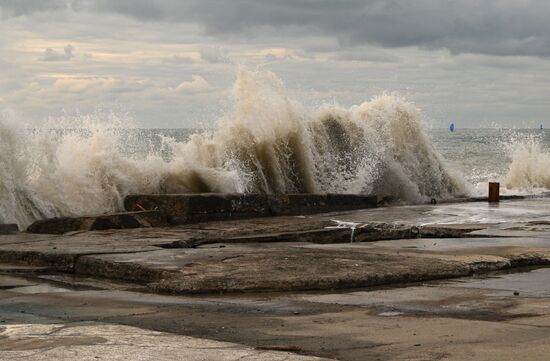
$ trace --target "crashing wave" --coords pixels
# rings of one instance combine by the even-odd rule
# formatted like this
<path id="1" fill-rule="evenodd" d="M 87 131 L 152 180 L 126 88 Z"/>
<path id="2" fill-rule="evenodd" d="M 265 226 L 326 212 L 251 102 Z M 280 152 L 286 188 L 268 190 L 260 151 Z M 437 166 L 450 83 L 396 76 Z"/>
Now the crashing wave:
<path id="1" fill-rule="evenodd" d="M 448 170 L 426 134 L 420 112 L 413 104 L 394 96 L 381 96 L 353 107 L 324 106 L 314 112 L 289 98 L 281 81 L 271 72 L 254 72 L 241 70 L 234 86 L 235 105 L 233 110 L 218 121 L 216 129 L 209 134 L 195 134 L 186 143 L 163 137 L 158 143 L 149 146 L 145 156 L 138 156 L 127 150 L 133 147 L 124 126 L 113 126 L 113 118 L 106 122 L 92 117 L 54 124 L 60 131 L 22 129 L 5 118 L 0 121 L 0 222 L 16 222 L 25 226 L 34 220 L 46 217 L 102 213 L 121 209 L 124 196 L 131 193 L 222 192 L 290 193 L 360 193 L 391 197 L 407 203 L 423 202 L 431 198 L 449 198 L 466 192 L 467 186 L 461 177 Z M 133 140 L 141 150 L 146 140 L 139 138 Z M 165 157 L 166 149 L 172 156 Z"/>

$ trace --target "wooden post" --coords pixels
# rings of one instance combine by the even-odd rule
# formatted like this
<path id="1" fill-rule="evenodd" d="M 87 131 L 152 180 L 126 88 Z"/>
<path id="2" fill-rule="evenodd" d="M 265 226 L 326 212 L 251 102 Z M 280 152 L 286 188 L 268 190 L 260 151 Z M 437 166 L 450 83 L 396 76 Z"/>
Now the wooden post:
<path id="1" fill-rule="evenodd" d="M 498 182 L 489 182 L 489 190 L 488 201 L 491 202 L 499 202 L 499 186 L 500 186 Z"/>

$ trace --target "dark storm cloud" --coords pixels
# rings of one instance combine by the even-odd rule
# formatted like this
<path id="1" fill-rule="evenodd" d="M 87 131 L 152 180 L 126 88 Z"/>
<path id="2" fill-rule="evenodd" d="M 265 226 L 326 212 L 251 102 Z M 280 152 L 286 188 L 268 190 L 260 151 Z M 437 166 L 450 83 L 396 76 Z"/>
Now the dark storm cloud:
<path id="1" fill-rule="evenodd" d="M 455 53 L 465 52 L 504 55 L 550 56 L 550 2 L 543 0 L 433 0 L 349 0 L 345 1 L 325 0 L 188 0 L 184 1 L 168 0 L 77 0 L 76 3 L 85 3 L 88 9 L 125 14 L 141 20 L 160 20 L 198 23 L 207 35 L 223 38 L 230 36 L 234 39 L 248 39 L 274 33 L 272 29 L 281 30 L 280 37 L 288 33 L 287 29 L 291 27 L 294 34 L 319 34 L 337 38 L 341 47 L 352 47 L 363 44 L 375 44 L 390 48 L 412 46 L 428 48 L 446 48 Z"/>
<path id="2" fill-rule="evenodd" d="M 338 48 L 349 48 L 364 44 L 374 44 L 389 48 L 416 46 L 431 49 L 447 48 L 454 53 L 475 53 L 500 55 L 550 56 L 550 3 L 546 0 L 348 0 L 231 0 L 78 0 L 0 0 L 0 13 L 4 17 L 23 15 L 35 12 L 68 8 L 78 11 L 102 12 L 122 14 L 141 20 L 195 23 L 201 26 L 205 34 L 219 38 L 245 42 L 252 38 L 272 37 L 276 33 L 280 38 L 319 35 L 338 39 Z"/>

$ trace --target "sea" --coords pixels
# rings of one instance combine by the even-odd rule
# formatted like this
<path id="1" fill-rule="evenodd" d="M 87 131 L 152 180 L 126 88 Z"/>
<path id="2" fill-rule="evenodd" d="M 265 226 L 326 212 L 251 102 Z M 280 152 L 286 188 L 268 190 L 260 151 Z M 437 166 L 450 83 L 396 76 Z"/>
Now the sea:
<path id="1" fill-rule="evenodd" d="M 267 71 L 243 71 L 238 75 L 233 92 L 233 107 L 211 127 L 202 129 L 141 129 L 127 117 L 108 112 L 45 119 L 41 126 L 30 126 L 23 120 L 0 112 L 0 223 L 18 223 L 22 228 L 36 220 L 50 217 L 90 215 L 121 211 L 125 195 L 140 193 L 240 192 L 251 193 L 346 193 L 375 194 L 399 204 L 415 204 L 427 202 L 433 198 L 439 200 L 486 194 L 488 181 L 500 181 L 503 194 L 527 194 L 545 192 L 550 188 L 550 132 L 538 129 L 466 129 L 455 119 L 455 130 L 433 128 L 414 104 L 397 96 L 383 95 L 351 107 L 328 104 L 312 109 L 291 98 L 279 78 Z"/>

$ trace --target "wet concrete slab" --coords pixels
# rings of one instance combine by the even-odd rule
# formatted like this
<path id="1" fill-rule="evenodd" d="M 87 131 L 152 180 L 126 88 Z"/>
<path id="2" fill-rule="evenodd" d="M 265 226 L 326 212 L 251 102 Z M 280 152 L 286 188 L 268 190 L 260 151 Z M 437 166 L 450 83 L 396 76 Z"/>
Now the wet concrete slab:
<path id="1" fill-rule="evenodd" d="M 3 337 L 0 350 L 20 351 L 20 345 L 34 342 L 43 359 L 52 360 L 60 355 L 42 350 L 43 343 L 52 346 L 43 348 L 80 352 L 80 344 L 63 344 L 63 338 L 55 339 L 56 335 L 65 336 L 64 332 L 51 330 L 58 326 L 76 331 L 74 340 L 80 340 L 78 335 L 94 336 L 101 332 L 103 325 L 113 326 L 114 344 L 125 343 L 119 334 L 135 335 L 133 345 L 141 345 L 141 335 L 155 335 L 160 332 L 169 337 L 166 348 L 173 351 L 173 343 L 188 344 L 182 336 L 240 344 L 239 349 L 253 350 L 259 346 L 293 346 L 299 353 L 343 360 L 435 360 L 439 359 L 466 360 L 522 359 L 545 360 L 550 339 L 546 326 L 550 317 L 550 299 L 535 285 L 521 290 L 519 295 L 514 295 L 512 290 L 524 284 L 524 278 L 533 275 L 542 281 L 548 273 L 546 269 L 531 269 L 522 273 L 495 273 L 479 279 L 466 278 L 417 284 L 410 286 L 376 288 L 350 292 L 323 292 L 292 294 L 287 293 L 196 296 L 168 296 L 121 290 L 75 290 L 60 293 L 44 292 L 30 295 L 0 289 L 0 321 L 9 327 L 29 324 L 28 333 L 16 333 L 17 337 Z M 114 348 L 100 348 L 95 343 L 86 345 L 88 351 L 94 350 L 96 356 L 107 357 Z M 209 359 L 209 347 L 197 346 L 203 359 Z M 83 323 L 99 327 L 78 330 Z M 241 355 L 232 355 L 228 360 L 236 360 Z M 35 340 L 27 339 L 31 330 Z M 42 331 L 41 325 L 52 325 Z M 288 359 L 300 356 L 291 353 Z M 154 350 L 154 344 L 145 343 Z"/>
<path id="2" fill-rule="evenodd" d="M 287 360 L 306 361 L 323 360 L 316 357 L 304 356 L 282 352 L 259 350 L 237 344 L 143 330 L 138 328 L 120 325 L 115 325 L 91 323 L 76 325 L 50 324 L 43 325 L 33 324 L 22 324 L 5 326 L 0 331 L 0 348 L 3 359 L 48 360 L 76 359 L 83 360 L 105 359 L 110 360 L 210 360 L 214 361 L 231 360 L 283 361 Z"/>
<path id="3" fill-rule="evenodd" d="M 0 289 L 11 289 L 16 287 L 20 287 L 31 286 L 36 284 L 36 282 L 31 282 L 23 278 L 19 277 L 15 277 L 3 275 L 0 275 Z"/>
<path id="4" fill-rule="evenodd" d="M 546 268 L 528 269 L 517 272 L 500 272 L 478 277 L 461 278 L 449 281 L 437 281 L 416 285 L 341 293 L 299 295 L 295 297 L 303 301 L 345 306 L 362 307 L 381 317 L 442 317 L 475 320 L 515 322 L 520 319 L 522 324 L 539 324 L 539 318 L 548 319 L 550 303 L 550 291 L 548 280 L 550 269 Z"/>
<path id="5" fill-rule="evenodd" d="M 550 199 L 544 198 L 535 199 L 515 200 L 504 201 L 494 204 L 483 202 L 455 203 L 450 204 L 403 206 L 389 207 L 341 213 L 341 220 L 361 222 L 401 222 L 415 224 L 454 224 L 479 223 L 483 224 L 509 222 L 527 222 L 535 220 L 550 221 L 550 210 L 547 206 Z"/>
<path id="6" fill-rule="evenodd" d="M 80 257 L 75 269 L 78 274 L 110 275 L 122 279 L 145 280 L 152 283 L 148 286 L 153 290 L 172 293 L 220 292 L 316 289 L 350 287 L 356 287 L 407 280 L 411 281 L 418 280 L 461 276 L 471 272 L 466 265 L 458 262 L 433 260 L 429 263 L 416 257 L 402 257 L 397 255 L 374 253 L 368 251 L 351 253 L 340 250 L 328 250 L 313 249 L 285 244 L 272 244 L 268 247 L 257 245 L 243 245 L 220 248 L 196 249 L 174 249 L 134 254 L 113 254 L 86 256 Z"/>
<path id="7" fill-rule="evenodd" d="M 307 290 L 372 286 L 385 283 L 408 282 L 461 276 L 490 270 L 529 265 L 544 265 L 549 263 L 550 221 L 550 199 L 528 199 L 502 202 L 496 206 L 483 203 L 467 203 L 395 207 L 293 217 L 279 217 L 208 223 L 178 227 L 79 232 L 55 236 L 23 233 L 0 237 L 0 261 L 49 267 L 59 271 L 126 281 L 144 285 L 153 291 L 175 293 Z M 319 232 L 332 231 L 336 224 L 334 244 L 320 245 L 327 241 Z M 192 248 L 171 248 L 166 245 L 184 245 Z"/>
<path id="8" fill-rule="evenodd" d="M 339 244 L 319 245 L 315 244 L 303 245 L 303 247 L 322 249 L 332 249 L 347 250 L 351 251 L 355 249 L 383 249 L 399 251 L 411 251 L 409 250 L 442 252 L 453 251 L 459 252 L 466 251 L 478 252 L 481 249 L 514 247 L 525 248 L 542 248 L 546 249 L 550 248 L 550 238 L 522 237 L 467 237 L 465 238 L 441 238 L 435 239 L 431 238 L 409 239 L 395 240 L 375 242 L 353 243 Z"/>
<path id="9" fill-rule="evenodd" d="M 550 297 L 550 268 L 536 268 L 523 272 L 511 272 L 472 278 L 455 280 L 456 281 L 445 283 L 452 287 L 487 290 L 491 291 L 491 294 L 502 295 L 502 294 L 526 297 Z"/>

